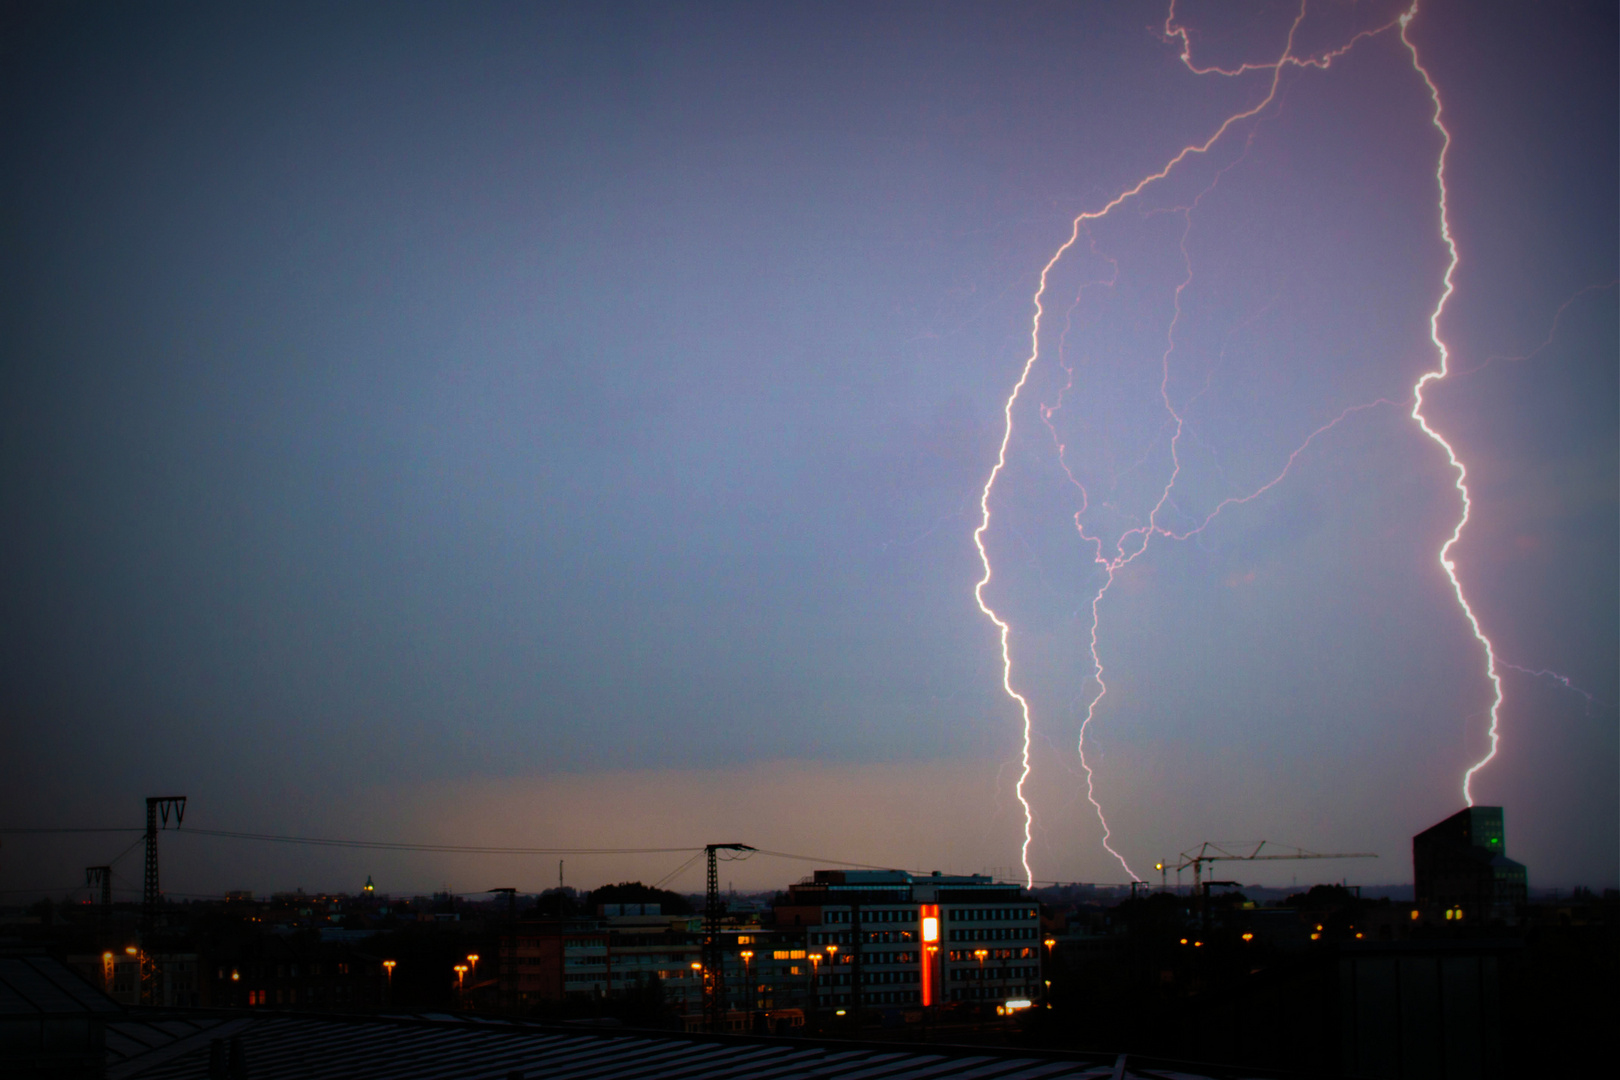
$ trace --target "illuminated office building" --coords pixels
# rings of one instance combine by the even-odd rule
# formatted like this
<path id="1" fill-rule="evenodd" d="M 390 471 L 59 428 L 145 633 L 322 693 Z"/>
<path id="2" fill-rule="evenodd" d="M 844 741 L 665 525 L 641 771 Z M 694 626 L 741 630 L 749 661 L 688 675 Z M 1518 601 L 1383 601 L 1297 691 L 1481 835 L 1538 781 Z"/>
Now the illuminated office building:
<path id="1" fill-rule="evenodd" d="M 776 907 L 776 928 L 803 927 L 808 951 L 825 958 L 819 965 L 817 1006 L 827 1008 L 943 1005 L 952 1002 L 1008 1003 L 1035 1000 L 1041 985 L 1041 940 L 1038 903 L 1020 886 L 977 875 L 914 875 L 899 871 L 823 871 L 789 889 L 789 899 Z"/>

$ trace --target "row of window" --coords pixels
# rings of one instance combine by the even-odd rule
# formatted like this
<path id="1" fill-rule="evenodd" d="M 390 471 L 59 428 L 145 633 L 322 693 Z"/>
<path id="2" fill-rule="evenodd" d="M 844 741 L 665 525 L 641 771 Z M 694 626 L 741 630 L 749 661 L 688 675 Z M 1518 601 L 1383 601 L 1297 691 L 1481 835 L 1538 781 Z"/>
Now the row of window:
<path id="1" fill-rule="evenodd" d="M 954 1001 L 992 999 L 1001 999 L 1019 991 L 1017 987 L 998 987 L 976 985 L 964 987 L 950 987 L 949 998 Z M 1022 993 L 1027 997 L 1034 998 L 1038 993 L 1038 987 L 1031 985 L 1023 987 Z"/>
<path id="2" fill-rule="evenodd" d="M 1026 946 L 1018 948 L 1000 948 L 987 950 L 986 961 L 997 961 L 1013 959 L 1031 959 L 1037 956 L 1037 947 Z M 949 950 L 948 959 L 953 962 L 970 962 L 977 961 L 976 950 Z"/>
<path id="3" fill-rule="evenodd" d="M 861 985 L 913 984 L 919 981 L 920 973 L 915 970 L 902 970 L 898 971 L 862 971 Z M 851 986 L 851 973 L 822 974 L 819 979 L 819 986 Z"/>
<path id="4" fill-rule="evenodd" d="M 1035 978 L 1039 973 L 1035 967 L 1016 967 L 1012 968 L 994 967 L 983 968 L 964 968 L 952 969 L 949 973 L 949 981 L 976 981 Z"/>
<path id="5" fill-rule="evenodd" d="M 866 944 L 906 943 L 914 941 L 917 935 L 917 931 L 862 931 L 859 938 Z M 810 933 L 811 945 L 826 944 L 850 944 L 853 936 L 852 931 L 830 932 L 817 932 Z"/>
<path id="6" fill-rule="evenodd" d="M 1034 927 L 989 927 L 981 928 L 952 929 L 948 933 L 948 940 L 957 941 L 1033 940 L 1036 936 Z"/>
<path id="7" fill-rule="evenodd" d="M 603 966 L 610 965 L 616 968 L 641 968 L 673 963 L 686 963 L 698 958 L 698 953 L 694 952 L 689 954 L 610 954 L 569 955 L 564 958 L 564 966 Z M 532 962 L 536 966 L 541 962 L 537 960 Z"/>
<path id="8" fill-rule="evenodd" d="M 260 964 L 254 963 L 228 969 L 222 966 L 217 968 L 217 979 L 223 980 L 235 975 L 255 979 L 280 978 L 301 978 L 301 965 L 296 963 L 288 964 Z M 302 966 L 303 974 L 308 977 L 318 977 L 351 974 L 351 965 L 347 962 L 338 962 L 334 964 L 311 963 Z"/>
<path id="9" fill-rule="evenodd" d="M 1036 927 L 1028 926 L 1018 927 L 976 927 L 954 928 L 946 932 L 946 940 L 956 942 L 979 941 L 1034 941 L 1037 937 Z M 910 943 L 916 939 L 915 933 L 908 931 L 875 931 L 861 934 L 863 944 L 883 944 Z M 850 932 L 810 932 L 811 945 L 850 944 L 852 936 Z"/>
<path id="10" fill-rule="evenodd" d="M 869 1005 L 896 1004 L 920 1004 L 920 991 L 912 990 L 866 991 L 860 995 L 862 1004 Z M 851 993 L 837 993 L 824 995 L 824 1001 L 831 1005 L 850 1005 Z"/>
<path id="11" fill-rule="evenodd" d="M 1014 908 L 966 909 L 951 910 L 945 913 L 945 920 L 953 922 L 1034 920 L 1038 914 L 1037 908 Z"/>
<path id="12" fill-rule="evenodd" d="M 681 969 L 661 969 L 656 971 L 638 972 L 632 975 L 615 972 L 611 981 L 617 987 L 626 987 L 632 985 L 642 985 L 644 981 L 654 976 L 661 980 L 672 980 L 696 978 L 690 967 Z M 582 984 L 605 983 L 609 981 L 606 972 L 596 973 L 565 973 L 564 982 L 568 984 Z"/>
<path id="13" fill-rule="evenodd" d="M 861 920 L 863 924 L 883 923 L 892 923 L 896 922 L 914 924 L 918 921 L 918 909 L 895 910 L 891 909 L 871 909 L 862 907 L 861 912 Z M 824 921 L 828 923 L 850 923 L 852 914 L 851 910 L 833 911 L 824 912 Z"/>
<path id="14" fill-rule="evenodd" d="M 1038 909 L 1033 907 L 999 907 L 979 909 L 944 908 L 941 918 L 946 922 L 973 922 L 1035 920 L 1038 915 Z M 863 924 L 898 922 L 916 924 L 918 920 L 918 909 L 899 910 L 861 908 L 861 920 Z M 827 924 L 852 922 L 852 910 L 829 910 L 824 912 L 823 919 Z"/>
<path id="15" fill-rule="evenodd" d="M 299 1005 L 348 1004 L 360 1000 L 362 996 L 355 992 L 356 988 L 352 986 L 339 985 L 334 987 L 292 988 L 268 990 L 264 989 L 252 989 L 247 991 L 246 1002 L 249 1006 L 280 1005 Z"/>

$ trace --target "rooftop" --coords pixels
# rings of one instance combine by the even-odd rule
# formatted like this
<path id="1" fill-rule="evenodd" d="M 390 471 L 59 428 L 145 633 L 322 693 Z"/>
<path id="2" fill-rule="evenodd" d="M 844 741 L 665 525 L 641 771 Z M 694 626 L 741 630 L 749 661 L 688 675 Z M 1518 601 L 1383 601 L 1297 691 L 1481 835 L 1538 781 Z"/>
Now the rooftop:
<path id="1" fill-rule="evenodd" d="M 108 1080 L 206 1080 L 217 1042 L 236 1039 L 252 1080 L 360 1080 L 371 1077 L 399 1080 L 506 1080 L 512 1077 L 690 1080 L 865 1080 L 1101 1080 L 1107 1078 L 1210 1080 L 1239 1076 L 1239 1071 L 1107 1054 L 1078 1054 L 977 1047 L 900 1045 L 736 1036 L 680 1035 L 636 1030 L 538 1025 L 440 1014 L 367 1018 L 267 1013 L 238 1015 L 195 1013 L 120 1021 L 107 1026 Z"/>

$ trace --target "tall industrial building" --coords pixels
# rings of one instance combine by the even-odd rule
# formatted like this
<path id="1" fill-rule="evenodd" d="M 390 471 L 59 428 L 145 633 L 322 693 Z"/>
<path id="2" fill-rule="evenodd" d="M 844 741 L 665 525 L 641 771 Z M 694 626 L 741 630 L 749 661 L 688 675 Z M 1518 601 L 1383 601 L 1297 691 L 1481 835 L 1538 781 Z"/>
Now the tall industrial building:
<path id="1" fill-rule="evenodd" d="M 1475 806 L 1464 809 L 1412 838 L 1416 903 L 1447 909 L 1447 918 L 1476 919 L 1512 919 L 1527 901 L 1527 875 L 1525 866 L 1506 857 L 1503 808 L 1497 806 Z"/>

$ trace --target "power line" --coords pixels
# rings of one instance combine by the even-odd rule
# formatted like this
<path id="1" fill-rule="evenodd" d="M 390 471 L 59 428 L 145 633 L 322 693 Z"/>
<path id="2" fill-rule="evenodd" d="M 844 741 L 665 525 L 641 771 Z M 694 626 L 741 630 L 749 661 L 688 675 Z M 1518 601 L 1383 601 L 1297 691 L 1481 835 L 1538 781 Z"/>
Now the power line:
<path id="1" fill-rule="evenodd" d="M 263 834 L 201 828 L 186 828 L 175 835 L 201 835 L 226 838 L 314 846 L 366 849 L 450 853 L 519 855 L 618 855 L 702 852 L 702 847 L 634 848 L 585 848 L 493 846 L 377 841 L 335 838 L 319 838 L 272 834 Z"/>
<path id="2" fill-rule="evenodd" d="M 0 831 L 9 836 L 30 836 L 44 832 L 144 832 L 144 829 L 0 829 Z"/>
<path id="3" fill-rule="evenodd" d="M 309 846 L 435 853 L 501 855 L 603 855 L 694 854 L 693 858 L 662 879 L 666 881 L 676 876 L 705 851 L 701 846 L 678 847 L 616 848 L 533 847 L 380 841 L 345 838 L 323 838 L 190 827 L 177 830 L 175 835 L 198 835 L 222 838 Z M 894 870 L 898 868 L 867 863 L 825 858 L 756 848 L 759 854 L 785 859 L 833 866 L 872 870 Z M 0 834 L 112 833 L 144 831 L 130 828 L 0 828 Z M 117 858 L 119 859 L 140 844 L 139 840 Z M 921 875 L 922 871 L 905 871 Z"/>
<path id="4" fill-rule="evenodd" d="M 116 864 L 144 843 L 144 835 L 109 861 L 108 865 L 111 866 Z"/>
<path id="5" fill-rule="evenodd" d="M 792 860 L 816 863 L 826 866 L 838 866 L 861 869 L 894 871 L 908 873 L 917 876 L 927 876 L 926 872 L 905 870 L 893 867 L 808 856 L 762 849 L 754 849 L 760 854 Z"/>
<path id="6" fill-rule="evenodd" d="M 655 889 L 660 889 L 696 863 L 703 857 L 704 851 L 700 851 L 681 864 L 677 868 L 650 886 Z"/>

